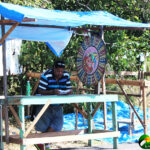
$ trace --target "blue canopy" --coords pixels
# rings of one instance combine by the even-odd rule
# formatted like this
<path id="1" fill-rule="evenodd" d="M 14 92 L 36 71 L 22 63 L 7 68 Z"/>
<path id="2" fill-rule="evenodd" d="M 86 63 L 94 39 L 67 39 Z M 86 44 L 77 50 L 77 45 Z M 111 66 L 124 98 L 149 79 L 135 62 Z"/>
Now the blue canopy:
<path id="1" fill-rule="evenodd" d="M 97 11 L 81 12 L 69 11 L 53 10 L 37 8 L 30 7 L 11 4 L 1 2 L 0 5 L 0 13 L 5 19 L 9 19 L 22 23 L 23 19 L 26 18 L 32 18 L 37 20 L 34 22 L 26 22 L 26 24 L 45 25 L 49 25 L 63 27 L 69 27 L 69 29 L 42 27 L 33 27 L 21 26 L 17 26 L 13 32 L 9 35 L 7 39 L 13 39 L 18 38 L 24 40 L 42 41 L 46 42 L 53 52 L 58 56 L 60 56 L 63 50 L 67 45 L 69 42 L 73 32 L 72 28 L 81 26 L 86 25 L 97 25 L 110 26 L 125 27 L 129 27 L 150 28 L 150 24 L 134 22 L 123 19 L 113 15 L 112 14 L 105 11 Z M 5 28 L 6 32 L 11 26 L 6 24 Z"/>

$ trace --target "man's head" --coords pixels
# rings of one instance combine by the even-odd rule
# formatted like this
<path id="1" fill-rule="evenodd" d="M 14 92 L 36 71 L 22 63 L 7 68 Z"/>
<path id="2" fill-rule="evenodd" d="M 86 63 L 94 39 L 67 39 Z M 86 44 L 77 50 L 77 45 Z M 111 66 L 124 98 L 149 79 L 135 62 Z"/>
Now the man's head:
<path id="1" fill-rule="evenodd" d="M 59 60 L 58 60 L 54 62 L 54 68 L 53 66 L 54 70 L 54 74 L 56 79 L 58 80 L 62 77 L 65 67 L 65 65 L 63 61 Z"/>

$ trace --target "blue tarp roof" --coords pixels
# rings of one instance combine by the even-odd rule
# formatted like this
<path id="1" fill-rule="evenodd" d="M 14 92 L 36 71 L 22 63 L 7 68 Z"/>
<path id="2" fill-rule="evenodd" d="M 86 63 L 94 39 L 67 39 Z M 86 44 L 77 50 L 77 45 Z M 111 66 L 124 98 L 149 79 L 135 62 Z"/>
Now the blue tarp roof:
<path id="1" fill-rule="evenodd" d="M 26 24 L 47 25 L 59 26 L 66 27 L 76 27 L 86 25 L 100 25 L 107 26 L 128 27 L 137 27 L 150 28 L 150 24 L 143 23 L 133 22 L 117 17 L 112 14 L 105 11 L 97 11 L 81 12 L 69 11 L 53 10 L 23 6 L 0 2 L 0 13 L 5 19 L 9 19 L 22 23 L 23 18 L 33 18 L 37 20 L 38 21 L 32 22 L 26 22 Z M 19 26 L 9 35 L 8 39 L 12 39 L 17 38 L 25 40 L 42 41 L 43 41 L 47 42 L 53 52 L 58 56 L 61 54 L 63 49 L 65 48 L 69 41 L 72 35 L 73 31 L 66 29 L 60 29 L 37 27 L 31 27 Z M 7 25 L 6 27 L 6 31 L 11 27 Z"/>
<path id="2" fill-rule="evenodd" d="M 113 15 L 112 14 L 105 11 L 96 11 L 84 12 L 66 11 L 56 10 L 52 10 L 37 8 L 29 7 L 25 6 L 21 6 L 12 4 L 4 3 L 0 3 L 0 13 L 5 17 L 16 21 L 21 22 L 24 17 L 37 19 L 38 20 L 34 23 L 36 24 L 45 25 L 50 25 L 63 26 L 67 27 L 67 26 L 71 27 L 75 27 L 84 25 L 88 24 L 95 25 L 106 25 L 111 26 L 130 27 L 150 27 L 150 24 L 139 23 L 128 21 L 126 20 Z"/>

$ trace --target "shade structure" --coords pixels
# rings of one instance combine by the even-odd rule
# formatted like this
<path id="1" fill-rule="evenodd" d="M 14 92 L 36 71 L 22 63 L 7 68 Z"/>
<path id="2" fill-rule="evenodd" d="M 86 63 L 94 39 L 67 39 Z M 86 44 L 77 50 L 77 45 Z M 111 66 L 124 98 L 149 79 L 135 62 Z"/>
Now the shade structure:
<path id="1" fill-rule="evenodd" d="M 61 55 L 64 49 L 67 45 L 68 44 L 73 33 L 73 28 L 82 26 L 87 25 L 109 26 L 124 27 L 148 28 L 149 29 L 150 28 L 150 24 L 146 23 L 141 23 L 129 21 L 116 16 L 108 12 L 104 11 L 89 11 L 85 12 L 69 11 L 53 10 L 38 8 L 16 5 L 8 3 L 2 3 L 1 1 L 0 6 L 0 14 L 6 19 L 10 19 L 17 22 L 22 23 L 25 18 L 31 18 L 37 20 L 34 22 L 26 22 L 26 25 L 37 25 L 36 27 L 30 26 L 17 26 L 14 30 L 7 38 L 8 39 L 18 39 L 36 41 L 43 41 L 47 43 L 47 44 L 56 55 L 59 56 Z M 10 29 L 11 25 L 7 24 L 5 27 L 6 32 Z M 56 28 L 51 28 L 47 26 L 51 26 L 58 27 Z M 46 27 L 38 27 L 39 24 L 39 26 L 43 25 Z M 59 27 L 66 27 L 64 28 L 58 28 Z"/>

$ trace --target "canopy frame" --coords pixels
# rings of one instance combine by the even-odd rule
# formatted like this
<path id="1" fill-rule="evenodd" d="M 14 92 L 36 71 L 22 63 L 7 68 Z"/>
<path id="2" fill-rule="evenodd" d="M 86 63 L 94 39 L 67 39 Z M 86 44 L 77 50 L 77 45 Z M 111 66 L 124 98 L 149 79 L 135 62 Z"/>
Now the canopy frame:
<path id="1" fill-rule="evenodd" d="M 4 34 L 0 40 L 0 43 L 1 45 L 8 36 L 9 35 L 10 35 L 13 30 L 20 24 L 19 22 L 8 19 L 5 20 L 5 19 L 1 20 L 0 19 L 0 24 L 4 26 L 7 24 L 12 25 L 11 28 L 7 31 L 8 32 Z M 31 22 L 36 21 L 36 19 L 28 18 L 24 18 L 22 22 Z"/>

